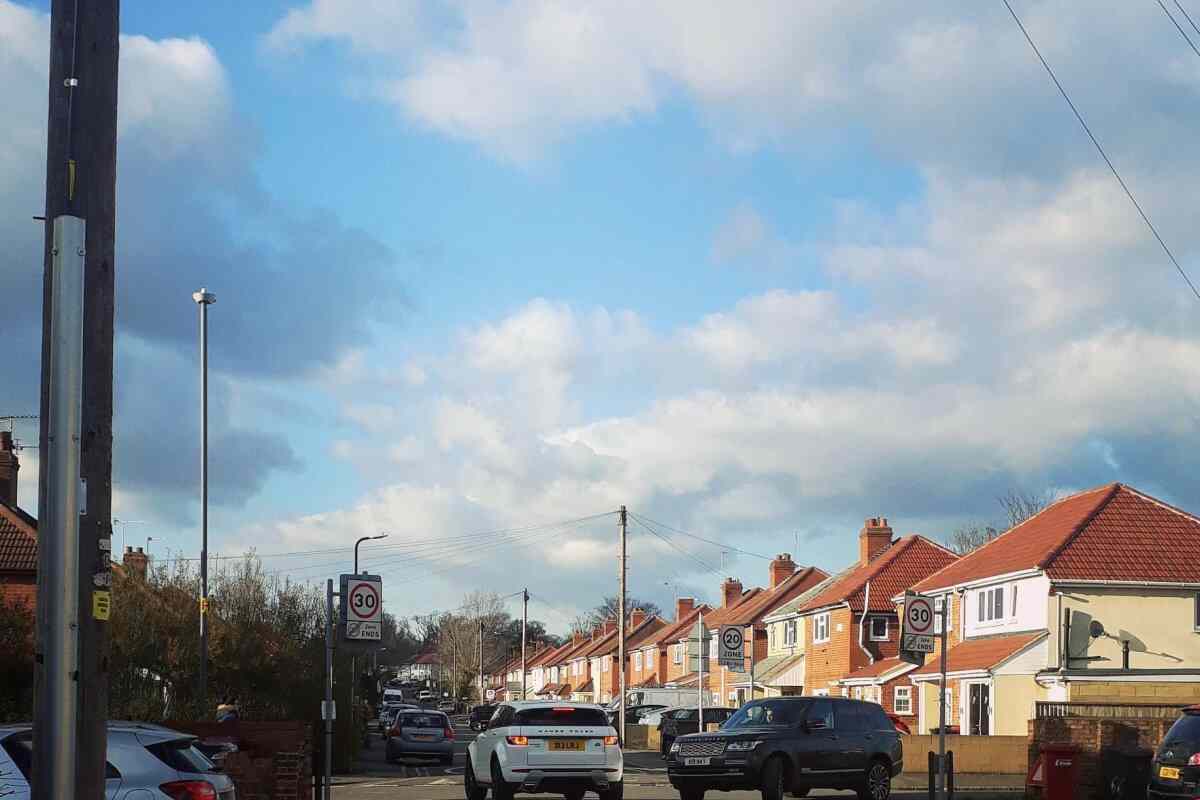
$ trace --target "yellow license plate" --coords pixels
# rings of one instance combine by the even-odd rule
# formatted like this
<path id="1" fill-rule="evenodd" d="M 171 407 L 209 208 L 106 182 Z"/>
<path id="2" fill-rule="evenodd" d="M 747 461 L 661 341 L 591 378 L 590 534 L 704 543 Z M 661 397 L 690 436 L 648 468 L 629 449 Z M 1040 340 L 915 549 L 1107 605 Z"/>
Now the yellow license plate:
<path id="1" fill-rule="evenodd" d="M 581 751 L 585 750 L 585 741 L 573 739 L 551 739 L 549 742 L 549 751 Z"/>
<path id="2" fill-rule="evenodd" d="M 1159 777 L 1167 779 L 1177 780 L 1180 776 L 1180 769 L 1178 768 L 1164 766 L 1159 768 Z"/>

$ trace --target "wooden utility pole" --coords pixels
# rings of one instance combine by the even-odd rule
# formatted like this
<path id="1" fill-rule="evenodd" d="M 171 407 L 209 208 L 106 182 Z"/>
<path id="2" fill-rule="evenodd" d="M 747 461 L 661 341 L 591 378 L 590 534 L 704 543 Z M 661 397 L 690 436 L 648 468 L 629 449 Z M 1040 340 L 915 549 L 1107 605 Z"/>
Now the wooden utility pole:
<path id="1" fill-rule="evenodd" d="M 627 657 L 625 647 L 627 631 L 626 626 L 626 609 L 627 553 L 626 549 L 627 531 L 627 510 L 623 504 L 619 510 L 618 524 L 619 528 L 619 582 L 618 605 L 618 636 L 617 659 L 619 700 L 617 718 L 617 728 L 621 743 L 624 742 L 626 715 L 626 690 L 625 673 Z"/>
<path id="2" fill-rule="evenodd" d="M 99 800 L 104 797 L 108 679 L 107 603 L 110 599 L 111 509 L 115 243 L 115 190 L 119 25 L 119 0 L 79 3 L 72 0 L 51 0 L 51 24 L 46 185 L 41 405 L 41 418 L 48 421 L 49 377 L 54 353 L 51 346 L 52 254 L 54 219 L 64 215 L 81 218 L 86 226 L 84 269 L 83 332 L 80 450 L 81 506 L 78 541 L 77 721 L 75 729 L 64 734 L 75 739 L 74 799 Z M 55 729 L 39 722 L 47 702 L 45 667 L 45 613 L 62 613 L 39 582 L 38 688 L 34 716 L 33 797 L 47 797 L 53 770 L 65 766 L 53 763 Z M 40 465 L 39 515 L 47 502 L 47 464 Z M 40 453 L 49 453 L 49 425 L 40 426 Z M 39 571 L 48 559 L 71 554 L 39 553 Z"/>

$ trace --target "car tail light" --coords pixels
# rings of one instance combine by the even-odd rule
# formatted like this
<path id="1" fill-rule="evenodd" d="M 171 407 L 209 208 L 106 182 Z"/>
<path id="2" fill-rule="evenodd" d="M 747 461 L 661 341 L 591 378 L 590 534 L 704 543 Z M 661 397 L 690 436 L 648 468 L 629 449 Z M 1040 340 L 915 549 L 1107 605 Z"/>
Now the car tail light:
<path id="1" fill-rule="evenodd" d="M 604 736 L 604 745 L 609 746 L 614 746 L 618 744 L 618 737 L 614 735 L 615 736 Z"/>
<path id="2" fill-rule="evenodd" d="M 506 737 L 507 744 L 517 746 L 528 746 L 528 737 L 523 735 L 510 735 Z"/>
<path id="3" fill-rule="evenodd" d="M 163 784 L 159 787 L 162 792 L 174 800 L 217 800 L 217 794 L 213 785 L 206 781 L 177 781 Z"/>
<path id="4" fill-rule="evenodd" d="M 1188 760 L 1187 764 L 1190 766 L 1200 766 L 1200 752 L 1191 755 Z"/>
<path id="5" fill-rule="evenodd" d="M 455 734 L 451 725 L 447 725 L 443 732 L 444 738 L 452 740 L 455 739 Z"/>

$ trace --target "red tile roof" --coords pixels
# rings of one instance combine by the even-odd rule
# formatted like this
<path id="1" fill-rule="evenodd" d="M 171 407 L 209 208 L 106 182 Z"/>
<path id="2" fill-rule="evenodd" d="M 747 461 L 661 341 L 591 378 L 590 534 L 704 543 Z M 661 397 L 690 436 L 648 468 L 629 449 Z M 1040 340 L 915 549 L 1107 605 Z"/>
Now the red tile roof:
<path id="1" fill-rule="evenodd" d="M 37 565 L 37 552 L 36 521 L 24 512 L 0 502 L 0 573 L 36 573 Z"/>
<path id="2" fill-rule="evenodd" d="M 894 612 L 893 597 L 927 576 L 953 563 L 958 557 L 946 548 L 918 535 L 912 535 L 898 540 L 868 563 L 849 570 L 828 585 L 799 609 L 801 614 L 848 601 L 853 611 L 862 611 L 868 582 L 870 583 L 870 611 Z"/>
<path id="3" fill-rule="evenodd" d="M 1200 519 L 1123 484 L 1115 483 L 1078 493 L 1060 500 L 913 587 L 916 591 L 929 591 L 1027 569 L 1042 568 L 1052 580 L 1200 583 Z M 1171 557 L 1162 557 L 1163 547 L 1169 547 Z"/>
<path id="4" fill-rule="evenodd" d="M 906 667 L 914 670 L 917 666 L 894 657 L 878 660 L 874 663 L 862 667 L 846 676 L 843 680 L 853 680 L 867 678 L 878 678 Z"/>
<path id="5" fill-rule="evenodd" d="M 690 628 L 695 624 L 700 613 L 711 614 L 713 609 L 706 605 L 701 605 L 679 620 L 657 631 L 650 640 L 642 643 L 643 647 L 653 644 L 668 643 L 673 643 L 686 638 Z"/>
<path id="6" fill-rule="evenodd" d="M 809 566 L 798 570 L 774 588 L 764 588 L 756 595 L 734 606 L 718 623 L 726 625 L 748 625 L 758 622 L 772 611 L 795 598 L 807 590 L 829 577 L 827 573 L 818 568 Z"/>
<path id="7" fill-rule="evenodd" d="M 966 639 L 947 651 L 947 673 L 955 672 L 989 670 L 1023 650 L 1030 645 L 1048 635 L 1047 630 Z M 917 676 L 941 673 L 939 659 L 931 658 L 912 675 Z"/>
<path id="8" fill-rule="evenodd" d="M 592 679 L 589 679 L 581 685 L 571 690 L 572 692 L 585 693 L 594 692 Z"/>

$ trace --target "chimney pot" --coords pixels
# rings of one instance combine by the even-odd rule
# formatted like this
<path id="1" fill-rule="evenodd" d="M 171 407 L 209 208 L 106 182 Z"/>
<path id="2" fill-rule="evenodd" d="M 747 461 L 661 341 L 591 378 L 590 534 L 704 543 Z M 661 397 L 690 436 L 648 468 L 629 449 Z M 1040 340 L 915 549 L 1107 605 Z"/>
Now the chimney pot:
<path id="1" fill-rule="evenodd" d="M 728 607 L 735 604 L 741 598 L 743 587 L 740 581 L 729 576 L 722 585 L 722 607 Z"/>
<path id="2" fill-rule="evenodd" d="M 864 526 L 859 535 L 860 543 L 860 565 L 866 565 L 889 547 L 892 541 L 893 531 L 887 523 L 887 517 L 873 517 L 866 520 Z"/>
<path id="3" fill-rule="evenodd" d="M 775 559 L 770 562 L 769 569 L 769 582 L 770 588 L 774 589 L 793 575 L 797 570 L 797 566 L 792 560 L 791 555 L 787 553 L 782 553 L 777 555 Z"/>
<path id="4" fill-rule="evenodd" d="M 693 611 L 695 606 L 695 599 L 690 598 L 677 598 L 676 603 L 676 610 L 675 621 L 677 622 L 683 619 Z"/>

